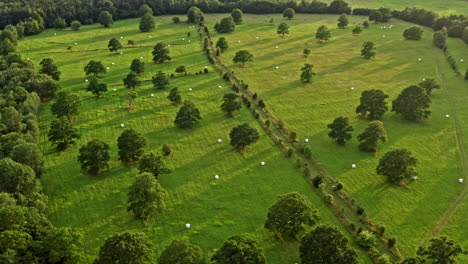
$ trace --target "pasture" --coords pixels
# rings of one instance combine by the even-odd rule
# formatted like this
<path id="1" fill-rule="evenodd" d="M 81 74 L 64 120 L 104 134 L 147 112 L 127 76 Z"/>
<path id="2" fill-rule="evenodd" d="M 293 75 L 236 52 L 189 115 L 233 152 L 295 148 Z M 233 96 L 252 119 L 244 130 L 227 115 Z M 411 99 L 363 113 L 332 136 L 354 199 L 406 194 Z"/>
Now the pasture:
<path id="1" fill-rule="evenodd" d="M 413 255 L 418 245 L 423 244 L 430 234 L 450 234 L 467 248 L 466 232 L 462 232 L 467 223 L 461 197 L 466 197 L 466 184 L 458 184 L 458 178 L 467 178 L 464 169 L 466 146 L 468 139 L 467 125 L 462 118 L 468 116 L 466 82 L 454 74 L 441 50 L 432 46 L 432 30 L 426 27 L 423 39 L 419 41 L 404 40 L 402 32 L 413 24 L 393 19 L 387 23 L 373 24 L 357 36 L 351 34 L 351 30 L 368 18 L 349 16 L 350 24 L 346 29 L 336 29 L 337 15 L 306 15 L 298 14 L 291 20 L 283 19 L 281 15 L 245 15 L 243 24 L 237 26 L 232 34 L 217 34 L 212 30 L 214 23 L 227 15 L 217 14 L 207 16 L 213 41 L 222 36 L 226 38 L 230 46 L 226 53 L 221 55 L 225 63 L 262 99 L 275 116 L 283 120 L 288 130 L 297 132 L 300 142 L 309 137 L 313 155 L 330 175 L 342 183 L 352 198 L 366 210 L 367 214 L 374 222 L 384 224 L 388 237 L 397 237 L 398 248 L 405 255 Z M 359 152 L 356 136 L 362 132 L 369 121 L 356 115 L 355 111 L 362 91 L 369 89 L 380 89 L 390 96 L 388 102 L 391 110 L 391 102 L 404 88 L 421 82 L 423 78 L 435 78 L 442 86 L 432 94 L 432 113 L 429 118 L 417 123 L 411 123 L 388 111 L 382 120 L 388 133 L 388 142 L 381 146 L 377 156 Z M 385 152 L 399 148 L 408 148 L 419 159 L 417 180 L 406 187 L 392 186 L 374 172 L 379 159 Z M 348 116 L 354 129 L 353 138 L 345 147 L 338 146 L 328 135 L 327 124 L 339 116 Z M 461 40 L 449 39 L 449 52 L 457 61 L 460 71 L 464 73 L 468 67 L 468 50 Z M 233 64 L 232 59 L 236 52 L 245 49 L 252 53 L 255 59 L 244 67 Z M 300 69 L 305 63 L 313 64 L 316 75 L 310 85 L 300 82 Z M 374 59 L 366 60 L 359 55 L 364 41 L 375 41 L 377 54 Z M 315 39 L 315 31 L 322 23 L 331 29 L 332 39 L 326 43 L 318 43 Z M 290 34 L 283 38 L 275 32 L 281 21 L 290 24 Z M 307 59 L 301 54 L 304 48 L 311 49 L 311 54 Z M 352 169 L 350 164 L 357 164 L 357 168 Z M 275 23 L 268 23 L 272 17 Z"/>
<path id="2" fill-rule="evenodd" d="M 327 223 L 339 226 L 338 222 L 303 177 L 266 134 L 262 130 L 250 113 L 244 107 L 235 118 L 227 118 L 219 109 L 223 94 L 230 90 L 210 65 L 201 48 L 196 30 L 184 24 L 178 25 L 169 23 L 171 17 L 156 17 L 158 29 L 150 33 L 141 33 L 138 29 L 138 19 L 117 21 L 112 28 L 105 29 L 98 25 L 84 26 L 78 31 L 50 29 L 36 36 L 29 37 L 19 43 L 19 51 L 37 65 L 42 58 L 52 58 L 62 72 L 61 86 L 83 97 L 83 107 L 75 122 L 82 136 L 76 145 L 64 152 L 57 152 L 47 140 L 47 133 L 53 117 L 47 104 L 43 107 L 40 117 L 41 136 L 39 145 L 45 156 L 46 171 L 41 180 L 49 200 L 49 217 L 55 226 L 81 228 L 85 235 L 85 246 L 88 262 L 92 261 L 104 240 L 115 232 L 134 230 L 144 231 L 152 239 L 158 253 L 175 238 L 186 237 L 193 243 L 202 247 L 207 256 L 226 239 L 235 234 L 250 233 L 264 249 L 269 263 L 298 263 L 298 243 L 293 241 L 277 241 L 263 227 L 268 208 L 275 202 L 278 195 L 293 191 L 307 195 L 321 216 L 320 223 Z M 148 144 L 145 150 L 160 153 L 163 144 L 171 144 L 173 152 L 166 161 L 173 173 L 160 177 L 161 184 L 169 193 L 166 212 L 146 224 L 129 216 L 126 210 L 127 192 L 135 177 L 136 169 L 123 166 L 117 159 L 117 138 L 123 130 L 120 124 L 145 134 Z M 173 121 L 178 107 L 172 106 L 166 98 L 168 91 L 156 91 L 150 82 L 145 82 L 139 88 L 133 112 L 129 113 L 126 107 L 126 90 L 121 83 L 128 72 L 131 60 L 142 56 L 146 67 L 143 79 L 150 79 L 159 69 L 172 74 L 177 66 L 185 65 L 190 73 L 198 72 L 208 66 L 209 74 L 176 77 L 171 79 L 171 87 L 178 87 L 184 100 L 192 100 L 200 110 L 203 120 L 192 132 L 175 128 Z M 111 146 L 111 167 L 99 176 L 91 176 L 81 172 L 77 157 L 79 147 L 95 137 L 103 140 Z M 89 60 L 100 60 L 109 70 L 102 78 L 103 82 L 111 85 L 103 98 L 96 98 L 85 91 L 86 83 L 83 68 Z M 260 140 L 248 149 L 246 157 L 242 156 L 229 145 L 229 133 L 232 127 L 245 122 L 260 130 Z M 155 66 L 151 61 L 152 47 L 158 42 L 169 44 L 173 61 Z M 108 52 L 107 43 L 113 37 L 118 38 L 126 48 L 121 50 L 123 54 Z M 371 263 L 362 251 L 361 257 L 362 263 Z M 129 47 L 126 42 L 131 39 L 136 42 L 136 47 Z M 191 223 L 191 229 L 185 229 L 185 223 Z M 216 174 L 221 175 L 219 180 L 213 179 Z M 267 162 L 264 167 L 259 164 L 263 161 Z M 72 51 L 67 51 L 68 46 L 72 46 Z"/>

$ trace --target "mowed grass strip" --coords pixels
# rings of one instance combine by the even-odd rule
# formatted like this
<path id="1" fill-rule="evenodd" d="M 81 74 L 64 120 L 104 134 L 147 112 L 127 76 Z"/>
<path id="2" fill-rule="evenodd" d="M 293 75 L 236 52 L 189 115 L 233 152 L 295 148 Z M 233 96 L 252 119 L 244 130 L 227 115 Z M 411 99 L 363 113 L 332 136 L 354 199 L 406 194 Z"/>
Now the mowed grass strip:
<path id="1" fill-rule="evenodd" d="M 68 89 L 82 96 L 83 106 L 75 121 L 82 135 L 77 144 L 64 152 L 56 152 L 47 140 L 47 133 L 53 117 L 48 105 L 44 105 L 40 117 L 41 134 L 40 146 L 45 155 L 47 173 L 42 178 L 44 189 L 49 198 L 49 216 L 54 225 L 80 228 L 84 231 L 86 252 L 90 263 L 105 239 L 115 232 L 130 230 L 142 231 L 150 236 L 159 253 L 173 238 L 186 237 L 203 248 L 207 256 L 226 239 L 235 234 L 249 233 L 257 239 L 264 248 L 269 263 L 298 263 L 298 243 L 293 241 L 277 241 L 263 227 L 268 208 L 275 202 L 278 195 L 293 191 L 307 195 L 319 211 L 321 218 L 320 222 L 341 226 L 305 180 L 272 142 L 246 109 L 242 109 L 235 118 L 226 118 L 219 108 L 223 94 L 230 90 L 210 65 L 202 52 L 196 31 L 187 25 L 177 25 L 166 23 L 172 17 L 157 17 L 158 30 L 150 33 L 139 33 L 137 19 L 117 21 L 112 28 L 105 29 L 98 25 L 84 26 L 80 31 L 58 30 L 48 30 L 39 35 L 27 38 L 20 43 L 20 51 L 37 65 L 42 58 L 49 57 L 55 60 L 62 72 L 61 83 L 64 89 Z M 167 162 L 173 173 L 160 177 L 161 185 L 170 192 L 166 212 L 145 225 L 140 221 L 134 219 L 126 212 L 128 187 L 133 183 L 137 170 L 123 166 L 117 159 L 117 138 L 125 128 L 134 129 L 144 134 L 148 141 L 145 151 L 160 152 L 163 144 L 171 144 L 173 151 Z M 144 57 L 146 72 L 142 78 L 149 79 L 159 70 L 173 72 L 178 65 L 185 65 L 190 73 L 209 67 L 210 74 L 171 78 L 171 87 L 179 87 L 184 100 L 192 100 L 200 110 L 203 120 L 192 132 L 175 128 L 173 122 L 178 107 L 172 106 L 166 98 L 168 91 L 156 91 L 148 81 L 139 88 L 133 112 L 127 112 L 126 89 L 121 85 L 111 86 L 103 98 L 98 99 L 84 91 L 86 84 L 83 68 L 90 59 L 101 60 L 110 70 L 102 78 L 103 82 L 111 84 L 120 83 L 128 72 L 131 59 Z M 82 172 L 76 159 L 79 147 L 94 138 L 102 139 L 111 146 L 111 157 L 110 168 L 101 175 L 95 177 L 87 175 Z M 151 47 L 122 49 L 123 55 L 111 53 L 106 48 L 110 37 L 121 38 L 124 46 L 129 39 L 135 40 L 138 45 L 151 46 L 160 41 L 170 45 L 173 62 L 156 65 L 151 63 Z M 229 145 L 229 131 L 235 126 L 245 122 L 258 129 L 261 136 L 259 141 L 248 150 L 245 158 Z M 362 263 L 372 263 L 361 250 L 360 254 Z M 185 223 L 191 223 L 192 229 L 185 229 Z M 65 51 L 69 45 L 73 46 L 73 52 Z M 219 180 L 213 179 L 216 174 L 221 175 Z M 265 160 L 265 167 L 259 164 Z M 61 43 L 51 45 L 47 42 Z"/>
<path id="2" fill-rule="evenodd" d="M 421 241 L 464 188 L 457 180 L 464 175 L 460 162 L 456 139 L 454 113 L 460 117 L 468 115 L 465 102 L 467 98 L 465 82 L 451 71 L 441 51 L 432 46 L 432 30 L 425 28 L 424 38 L 420 41 L 408 41 L 403 39 L 402 34 L 405 29 L 414 25 L 394 19 L 387 23 L 373 24 L 359 36 L 352 36 L 351 31 L 354 26 L 362 23 L 367 18 L 350 16 L 350 24 L 347 29 L 339 30 L 336 26 L 338 16 L 328 15 L 299 15 L 292 20 L 285 20 L 279 15 L 245 15 L 243 25 L 237 26 L 234 33 L 221 35 L 211 32 L 215 43 L 220 36 L 226 37 L 231 48 L 222 56 L 225 63 L 250 86 L 278 118 L 282 119 L 290 130 L 297 132 L 301 141 L 308 137 L 314 156 L 331 175 L 341 182 L 357 203 L 363 207 L 374 222 L 385 225 L 389 237 L 397 237 L 399 249 L 406 255 L 412 255 Z M 358 151 L 356 138 L 364 129 L 369 121 L 358 117 L 355 112 L 362 91 L 369 89 L 380 89 L 390 95 L 389 105 L 405 87 L 421 82 L 423 78 L 435 78 L 440 82 L 444 82 L 446 88 L 433 92 L 432 117 L 419 123 L 409 123 L 392 113 L 387 113 L 383 120 L 390 141 L 381 147 L 377 157 Z M 419 160 L 417 181 L 406 188 L 389 185 L 383 177 L 376 175 L 375 168 L 380 157 L 386 152 L 398 148 L 407 148 L 414 153 Z M 327 124 L 340 115 L 349 117 L 354 128 L 353 139 L 344 147 L 337 146 L 328 136 Z M 304 84 L 299 81 L 300 69 L 306 63 L 312 63 L 317 74 L 311 84 Z M 254 56 L 254 61 L 243 67 L 232 63 L 232 59 L 237 50 L 249 50 Z M 466 45 L 459 40 L 449 40 L 449 50 L 457 60 L 468 56 Z M 326 24 L 332 31 L 332 38 L 328 43 L 320 44 L 315 39 L 315 32 L 320 24 Z M 364 41 L 375 41 L 377 56 L 371 60 L 365 60 L 359 55 Z M 291 34 L 283 38 L 276 34 L 276 28 L 281 21 L 290 24 Z M 209 28 L 225 14 L 208 15 Z M 461 117 L 458 125 L 463 128 L 460 135 L 467 142 L 466 124 Z M 308 59 L 302 56 L 303 48 L 310 48 L 312 52 Z M 453 105 L 446 93 L 446 89 L 451 91 L 457 103 Z M 443 80 L 438 76 L 437 71 L 442 71 L 445 76 Z M 267 22 L 274 17 L 274 26 Z M 351 169 L 351 164 L 358 164 L 356 169 Z M 459 242 L 468 246 L 466 239 Z M 453 118 L 445 118 L 446 113 Z"/>

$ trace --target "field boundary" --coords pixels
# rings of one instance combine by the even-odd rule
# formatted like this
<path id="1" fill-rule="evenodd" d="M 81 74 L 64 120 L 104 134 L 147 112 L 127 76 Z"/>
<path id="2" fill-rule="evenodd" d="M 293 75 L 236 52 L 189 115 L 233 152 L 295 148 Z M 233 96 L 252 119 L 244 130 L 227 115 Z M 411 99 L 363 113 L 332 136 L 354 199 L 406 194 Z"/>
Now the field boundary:
<path id="1" fill-rule="evenodd" d="M 374 261 L 380 256 L 386 254 L 392 259 L 397 261 L 403 259 L 396 245 L 390 249 L 387 247 L 389 240 L 382 230 L 382 226 L 375 225 L 364 213 L 358 214 L 360 207 L 354 203 L 354 200 L 347 194 L 345 190 L 338 190 L 334 187 L 339 183 L 330 176 L 320 164 L 311 155 L 307 155 L 303 152 L 305 146 L 289 138 L 290 132 L 285 126 L 284 123 L 265 107 L 258 106 L 259 98 L 254 97 L 254 91 L 226 66 L 217 54 L 207 27 L 200 24 L 197 28 L 204 49 L 209 61 L 222 76 L 225 81 L 231 84 L 232 90 L 241 96 L 244 103 L 257 120 L 266 133 L 279 147 L 282 152 L 292 160 L 297 157 L 296 167 L 322 199 L 325 204 L 329 207 L 335 216 L 352 236 L 355 239 L 360 231 L 367 229 L 375 234 L 378 239 L 378 243 L 373 250 L 368 250 L 367 253 Z M 313 178 L 317 176 L 323 176 L 325 184 L 321 184 L 318 189 L 313 187 Z M 309 161 L 313 166 L 308 166 Z M 267 121 L 271 123 L 271 125 L 267 124 Z M 292 154 L 288 156 L 288 151 Z"/>

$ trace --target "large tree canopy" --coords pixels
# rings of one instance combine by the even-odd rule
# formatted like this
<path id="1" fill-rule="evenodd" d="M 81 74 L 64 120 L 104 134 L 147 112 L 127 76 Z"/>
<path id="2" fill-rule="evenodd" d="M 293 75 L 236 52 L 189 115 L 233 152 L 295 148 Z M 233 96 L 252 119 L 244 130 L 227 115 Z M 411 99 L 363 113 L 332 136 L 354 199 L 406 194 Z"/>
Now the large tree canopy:
<path id="1" fill-rule="evenodd" d="M 262 252 L 262 249 L 258 246 L 257 242 L 249 238 L 240 236 L 233 236 L 225 241 L 220 249 L 217 250 L 211 258 L 212 264 L 266 264 L 266 259 Z"/>
<path id="2" fill-rule="evenodd" d="M 115 263 L 138 264 L 142 264 L 153 263 L 154 257 L 154 248 L 146 234 L 142 232 L 127 231 L 122 233 L 117 233 L 107 239 L 101 247 L 99 251 L 98 256 L 94 262 L 94 264 L 108 264 Z"/>

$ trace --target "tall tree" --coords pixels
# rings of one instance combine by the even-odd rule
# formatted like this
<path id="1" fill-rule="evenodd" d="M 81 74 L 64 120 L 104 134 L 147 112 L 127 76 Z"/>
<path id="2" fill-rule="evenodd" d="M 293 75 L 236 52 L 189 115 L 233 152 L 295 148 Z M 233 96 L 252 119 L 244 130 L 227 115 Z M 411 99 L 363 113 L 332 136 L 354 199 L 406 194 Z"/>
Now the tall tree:
<path id="1" fill-rule="evenodd" d="M 238 95 L 234 93 L 225 93 L 223 97 L 223 102 L 221 105 L 221 110 L 226 113 L 230 116 L 232 117 L 234 116 L 234 112 L 242 108 L 240 107 L 242 106 Z"/>
<path id="2" fill-rule="evenodd" d="M 31 167 L 34 171 L 37 177 L 41 177 L 44 171 L 44 161 L 42 153 L 38 147 L 35 143 L 26 142 L 15 145 L 11 151 L 10 155 L 13 160 L 24 165 Z"/>
<path id="3" fill-rule="evenodd" d="M 144 148 L 146 145 L 146 140 L 141 133 L 139 133 L 132 129 L 124 130 L 117 140 L 118 144 L 118 150 L 119 159 L 125 164 L 129 164 L 138 160 L 140 156 L 144 153 Z"/>
<path id="4" fill-rule="evenodd" d="M 108 44 L 108 48 L 110 52 L 119 52 L 117 51 L 123 48 L 123 46 L 116 38 L 112 38 L 109 42 Z"/>
<path id="5" fill-rule="evenodd" d="M 141 17 L 145 15 L 146 14 L 148 14 L 153 15 L 153 11 L 151 7 L 146 4 L 142 4 L 144 5 L 141 5 L 138 12 Z"/>
<path id="6" fill-rule="evenodd" d="M 365 117 L 367 116 L 371 119 L 382 119 L 383 116 L 388 109 L 386 99 L 389 97 L 381 90 L 371 89 L 373 90 L 366 90 L 362 92 L 360 99 L 360 105 L 356 109 L 356 113 L 360 114 Z"/>
<path id="7" fill-rule="evenodd" d="M 151 152 L 146 154 L 145 154 L 141 157 L 138 165 L 138 169 L 140 173 L 150 173 L 156 178 L 157 178 L 162 174 L 168 174 L 172 172 L 167 168 L 165 163 L 162 157 L 155 154 L 155 153 Z"/>
<path id="8" fill-rule="evenodd" d="M 157 43 L 154 47 L 152 52 L 153 58 L 153 62 L 156 63 L 164 63 L 164 62 L 172 60 L 172 59 L 169 55 L 170 51 L 169 50 L 164 43 Z"/>
<path id="9" fill-rule="evenodd" d="M 82 232 L 76 229 L 65 227 L 63 228 L 54 228 L 50 231 L 48 233 L 43 242 L 46 246 L 45 248 L 47 252 L 47 263 L 57 263 L 78 264 L 84 262 L 83 236 Z"/>
<path id="10" fill-rule="evenodd" d="M 236 63 L 242 63 L 242 66 L 246 66 L 244 65 L 246 64 L 244 63 L 253 61 L 253 56 L 249 51 L 245 50 L 239 50 L 235 55 L 233 59 L 233 62 Z"/>
<path id="11" fill-rule="evenodd" d="M 56 80 L 56 81 L 60 80 L 60 77 L 61 73 L 58 69 L 58 68 L 54 63 L 53 65 L 53 60 L 50 58 L 44 58 L 40 63 L 40 64 L 42 67 L 39 71 L 39 73 L 46 74 L 52 77 L 52 79 Z"/>
<path id="12" fill-rule="evenodd" d="M 369 152 L 373 152 L 373 153 L 377 152 L 377 149 L 378 141 L 382 141 L 383 143 L 387 142 L 387 135 L 383 124 L 381 121 L 375 120 L 377 121 L 370 122 L 364 132 L 360 134 L 357 138 L 360 143 L 359 145 L 359 149 L 360 151 Z"/>
<path id="13" fill-rule="evenodd" d="M 64 150 L 70 145 L 75 143 L 75 139 L 81 138 L 77 129 L 73 127 L 73 124 L 69 120 L 64 117 L 60 118 L 52 121 L 51 124 L 50 129 L 48 133 L 48 139 L 53 145 L 57 145 L 57 150 Z"/>
<path id="14" fill-rule="evenodd" d="M 418 161 L 411 152 L 406 149 L 398 149 L 386 153 L 380 160 L 378 165 L 376 169 L 377 174 L 382 175 L 387 177 L 389 181 L 395 184 L 399 184 L 403 179 L 409 179 L 416 174 L 414 167 L 417 165 Z"/>
<path id="15" fill-rule="evenodd" d="M 178 105 L 182 103 L 182 99 L 179 91 L 177 87 L 172 89 L 171 88 L 169 95 L 168 94 L 167 99 L 175 105 Z"/>
<path id="16" fill-rule="evenodd" d="M 187 22 L 190 23 L 197 23 L 202 22 L 204 21 L 203 12 L 197 7 L 193 6 L 188 10 L 187 15 Z"/>
<path id="17" fill-rule="evenodd" d="M 258 245 L 257 242 L 249 238 L 240 236 L 233 236 L 228 239 L 223 243 L 222 247 L 215 252 L 211 258 L 211 264 L 238 264 L 242 263 L 249 264 L 265 264 L 266 262 L 265 256 L 263 255 L 262 250 Z"/>
<path id="18" fill-rule="evenodd" d="M 97 257 L 93 264 L 127 263 L 130 264 L 140 264 L 153 263 L 154 257 L 154 251 L 153 246 L 146 234 L 142 232 L 127 231 L 122 233 L 117 233 L 107 239 L 100 249 Z"/>
<path id="19" fill-rule="evenodd" d="M 221 53 L 225 52 L 228 49 L 229 45 L 228 47 L 228 43 L 225 38 L 226 37 L 220 37 L 217 42 L 215 47 L 219 49 Z"/>
<path id="20" fill-rule="evenodd" d="M 130 89 L 134 89 L 140 86 L 141 82 L 138 77 L 138 76 L 135 72 L 131 72 L 123 79 L 123 83 L 126 88 Z"/>
<path id="21" fill-rule="evenodd" d="M 150 173 L 143 173 L 136 178 L 134 182 L 131 186 L 128 195 L 128 200 L 129 206 L 127 207 L 127 211 L 137 218 L 146 221 L 150 219 L 156 212 L 162 213 L 166 208 L 165 201 L 168 195 L 167 191 L 162 188 L 159 183 L 157 179 Z"/>
<path id="22" fill-rule="evenodd" d="M 383 13 L 378 10 L 374 10 L 370 12 L 369 17 L 369 21 L 375 21 L 376 23 L 379 22 L 383 22 L 384 18 Z"/>
<path id="23" fill-rule="evenodd" d="M 106 69 L 100 61 L 96 61 L 92 60 L 88 62 L 88 63 L 84 68 L 84 70 L 87 76 L 88 75 L 92 74 L 96 77 L 99 77 L 99 74 L 103 74 L 107 73 Z"/>
<path id="24" fill-rule="evenodd" d="M 145 32 L 149 32 L 155 29 L 156 28 L 154 19 L 152 14 L 148 12 L 142 16 L 139 26 L 140 31 Z"/>
<path id="25" fill-rule="evenodd" d="M 108 144 L 98 139 L 95 139 L 90 141 L 79 149 L 79 153 L 78 160 L 81 164 L 81 168 L 85 170 L 89 173 L 95 175 L 99 174 L 103 169 L 108 167 L 108 163 L 110 159 L 109 150 L 110 148 Z"/>
<path id="26" fill-rule="evenodd" d="M 419 40 L 422 38 L 423 32 L 424 32 L 422 28 L 417 26 L 414 26 L 409 28 L 404 31 L 403 36 L 408 40 Z"/>
<path id="27" fill-rule="evenodd" d="M 337 24 L 338 28 L 342 29 L 346 28 L 349 23 L 349 21 L 346 15 L 347 14 L 341 14 L 338 19 L 338 23 Z"/>
<path id="28" fill-rule="evenodd" d="M 143 73 L 144 73 L 144 62 L 137 58 L 137 59 L 132 60 L 131 67 L 130 65 L 130 70 L 138 74 L 139 75 Z"/>
<path id="29" fill-rule="evenodd" d="M 413 121 L 417 121 L 423 118 L 428 118 L 431 112 L 428 110 L 431 103 L 431 99 L 424 89 L 418 86 L 413 85 L 403 90 L 400 94 L 392 103 L 392 111 L 402 115 L 406 120 Z"/>
<path id="30" fill-rule="evenodd" d="M 328 225 L 322 225 L 317 227 L 302 238 L 299 250 L 302 264 L 330 263 L 339 264 L 358 264 L 358 254 L 348 245 L 348 241 L 344 235 L 335 227 Z"/>
<path id="31" fill-rule="evenodd" d="M 315 37 L 321 42 L 324 42 L 329 40 L 331 36 L 331 32 L 330 31 L 325 25 L 321 25 L 317 30 Z"/>
<path id="32" fill-rule="evenodd" d="M 174 123 L 177 127 L 191 130 L 197 124 L 198 124 L 201 119 L 200 111 L 196 108 L 194 103 L 190 101 L 184 101 L 183 105 L 182 106 L 177 113 Z"/>
<path id="33" fill-rule="evenodd" d="M 107 11 L 103 11 L 99 14 L 98 18 L 98 22 L 105 27 L 109 27 L 112 26 L 113 22 L 113 19 L 112 14 Z"/>
<path id="34" fill-rule="evenodd" d="M 79 30 L 81 26 L 81 22 L 76 20 L 75 20 L 73 21 L 72 21 L 70 25 L 73 30 L 75 31 Z"/>
<path id="35" fill-rule="evenodd" d="M 359 35 L 362 31 L 361 27 L 360 26 L 356 26 L 352 31 L 352 34 L 357 35 Z"/>
<path id="36" fill-rule="evenodd" d="M 4 55 L 5 56 L 9 54 L 10 53 L 16 52 L 16 46 L 7 38 L 0 41 L 0 55 Z"/>
<path id="37" fill-rule="evenodd" d="M 304 230 L 304 225 L 313 226 L 318 219 L 317 211 L 313 209 L 311 204 L 307 197 L 296 192 L 289 193 L 279 196 L 277 202 L 271 207 L 269 209 L 266 221 L 264 227 L 273 232 L 280 233 L 281 235 L 295 238 L 300 232 Z"/>
<path id="38" fill-rule="evenodd" d="M 288 18 L 288 20 L 292 19 L 293 18 L 295 14 L 295 10 L 292 8 L 286 8 L 283 12 L 283 17 Z"/>
<path id="39" fill-rule="evenodd" d="M 317 73 L 313 72 L 313 65 L 308 63 L 306 63 L 301 69 L 301 75 L 300 77 L 301 81 L 308 83 L 310 83 L 312 79 L 316 74 Z"/>
<path id="40" fill-rule="evenodd" d="M 284 34 L 289 34 L 289 26 L 285 23 L 280 23 L 277 29 L 277 34 L 279 34 L 283 37 L 286 35 Z"/>
<path id="41" fill-rule="evenodd" d="M 229 33 L 233 32 L 235 28 L 235 24 L 233 18 L 234 17 L 228 16 L 230 17 L 222 18 L 220 22 L 221 23 L 216 23 L 215 28 L 215 30 L 219 33 Z"/>
<path id="42" fill-rule="evenodd" d="M 418 84 L 421 87 L 425 90 L 428 95 L 432 95 L 431 94 L 434 89 L 440 89 L 440 86 L 434 78 L 425 78 L 423 81 Z"/>
<path id="43" fill-rule="evenodd" d="M 206 264 L 202 249 L 199 246 L 191 244 L 187 239 L 176 239 L 171 242 L 171 244 L 167 246 L 161 254 L 158 260 L 158 264 L 185 264 L 183 263 L 192 264 Z"/>
<path id="44" fill-rule="evenodd" d="M 34 172 L 31 168 L 27 166 L 14 161 L 9 158 L 0 159 L 0 192 L 5 192 L 10 193 L 17 197 L 18 195 L 22 195 L 27 197 L 31 197 L 34 193 L 40 191 L 40 184 L 36 177 Z"/>
<path id="45" fill-rule="evenodd" d="M 238 25 L 242 23 L 243 19 L 241 18 L 243 18 L 243 14 L 242 10 L 236 8 L 232 10 L 231 15 L 233 19 L 234 23 Z"/>
<path id="46" fill-rule="evenodd" d="M 69 119 L 79 114 L 79 110 L 82 104 L 80 97 L 76 94 L 72 94 L 69 90 L 60 90 L 55 96 L 55 102 L 51 104 L 51 112 L 58 118 L 62 117 L 66 117 Z"/>
<path id="47" fill-rule="evenodd" d="M 346 117 L 337 117 L 333 122 L 327 125 L 327 127 L 331 130 L 328 135 L 330 137 L 336 139 L 337 143 L 340 145 L 345 145 L 346 141 L 349 141 L 352 137 L 351 133 L 353 130 L 352 126 L 349 123 L 349 119 Z"/>
<path id="48" fill-rule="evenodd" d="M 95 97 L 99 97 L 104 93 L 108 91 L 107 86 L 107 84 L 101 83 L 100 82 L 96 77 L 92 77 L 89 79 L 89 83 L 87 87 L 87 91 L 91 92 L 93 94 L 97 96 Z"/>
<path id="49" fill-rule="evenodd" d="M 67 23 L 66 22 L 63 18 L 59 17 L 58 17 L 54 20 L 53 24 L 54 28 L 58 29 L 62 29 L 67 27 Z"/>
<path id="50" fill-rule="evenodd" d="M 463 250 L 462 245 L 458 244 L 453 240 L 449 240 L 446 236 L 442 236 L 437 238 L 431 238 L 429 247 L 424 247 L 420 246 L 417 251 L 417 255 L 423 258 L 427 259 L 428 263 L 435 264 L 452 264 L 457 263 L 456 259 L 459 255 L 464 254 L 468 254 L 468 251 Z"/>
<path id="51" fill-rule="evenodd" d="M 166 89 L 169 85 L 169 78 L 164 72 L 160 71 L 158 71 L 158 73 L 152 77 L 152 82 L 155 88 L 158 89 Z"/>
<path id="52" fill-rule="evenodd" d="M 250 127 L 248 123 L 244 123 L 233 128 L 230 133 L 230 140 L 231 138 L 230 144 L 235 147 L 240 151 L 245 154 L 246 148 L 248 146 L 254 143 L 259 140 L 259 135 L 258 131 L 254 128 Z"/>
<path id="53" fill-rule="evenodd" d="M 370 41 L 367 41 L 363 43 L 363 47 L 361 50 L 361 56 L 362 56 L 366 59 L 370 59 L 374 57 L 376 53 L 374 50 L 375 50 L 375 45 L 374 43 Z"/>
<path id="54" fill-rule="evenodd" d="M 446 45 L 446 34 L 444 32 L 440 31 L 436 31 L 433 36 L 433 44 L 437 47 L 441 49 L 443 49 Z"/>

